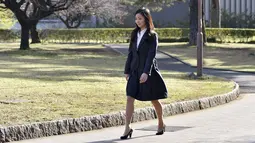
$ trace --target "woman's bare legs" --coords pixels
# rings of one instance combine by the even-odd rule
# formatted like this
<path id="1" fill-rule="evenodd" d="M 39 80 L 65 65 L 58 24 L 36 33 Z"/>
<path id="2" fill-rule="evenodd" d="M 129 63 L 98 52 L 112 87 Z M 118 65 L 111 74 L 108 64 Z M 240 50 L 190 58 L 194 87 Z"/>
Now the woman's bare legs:
<path id="1" fill-rule="evenodd" d="M 154 101 L 151 101 L 156 111 L 158 120 L 158 129 L 160 129 L 164 127 L 163 117 L 163 113 L 162 109 L 163 111 L 161 103 L 157 100 L 152 100 Z"/>
<path id="2" fill-rule="evenodd" d="M 126 111 L 126 117 L 125 126 L 125 130 L 123 135 L 129 134 L 127 133 L 130 131 L 131 127 L 131 120 L 133 115 L 134 109 L 134 103 L 135 99 L 133 97 L 127 96 Z"/>

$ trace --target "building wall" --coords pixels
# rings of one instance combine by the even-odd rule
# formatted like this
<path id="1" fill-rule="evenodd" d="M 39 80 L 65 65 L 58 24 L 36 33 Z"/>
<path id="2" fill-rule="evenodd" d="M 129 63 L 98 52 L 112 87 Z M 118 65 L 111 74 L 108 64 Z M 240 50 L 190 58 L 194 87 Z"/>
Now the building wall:
<path id="1" fill-rule="evenodd" d="M 188 1 L 186 2 L 174 2 L 172 6 L 168 7 L 163 7 L 162 11 L 156 12 L 151 11 L 151 12 L 155 26 L 158 28 L 163 27 L 187 27 L 187 26 L 189 22 L 189 3 Z M 130 15 L 125 19 L 124 24 L 125 27 L 134 27 L 135 25 L 135 17 L 134 15 L 135 11 L 132 11 Z M 180 24 L 180 23 L 184 23 L 185 24 Z"/>
<path id="2" fill-rule="evenodd" d="M 152 12 L 152 14 L 155 24 L 159 23 L 158 27 L 162 27 L 160 26 L 167 27 L 185 27 L 189 26 L 189 3 L 187 2 L 174 2 L 174 4 L 170 7 L 165 7 L 159 12 Z"/>
<path id="3" fill-rule="evenodd" d="M 255 13 L 255 0 L 220 0 L 220 3 L 221 9 L 227 11 L 228 13 L 232 13 L 236 15 L 243 13 L 248 14 L 246 15 L 251 15 Z M 210 14 L 211 0 L 204 0 L 205 8 L 205 19 L 208 20 L 210 19 Z"/>

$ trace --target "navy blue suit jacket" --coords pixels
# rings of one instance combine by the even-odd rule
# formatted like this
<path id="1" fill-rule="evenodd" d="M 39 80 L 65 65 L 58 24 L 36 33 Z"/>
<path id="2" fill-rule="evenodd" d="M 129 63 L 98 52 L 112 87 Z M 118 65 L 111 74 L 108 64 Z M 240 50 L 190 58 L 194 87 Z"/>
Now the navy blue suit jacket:
<path id="1" fill-rule="evenodd" d="M 156 62 L 155 59 L 156 53 L 158 46 L 158 38 L 157 33 L 154 32 L 150 33 L 149 31 L 146 31 L 141 40 L 140 44 L 138 46 L 138 50 L 137 47 L 137 37 L 132 41 L 130 42 L 129 47 L 129 53 L 126 61 L 124 74 L 131 74 L 135 71 L 139 73 L 141 75 L 142 73 L 146 73 L 149 75 L 151 75 L 151 71 L 153 67 L 156 68 L 157 68 Z"/>

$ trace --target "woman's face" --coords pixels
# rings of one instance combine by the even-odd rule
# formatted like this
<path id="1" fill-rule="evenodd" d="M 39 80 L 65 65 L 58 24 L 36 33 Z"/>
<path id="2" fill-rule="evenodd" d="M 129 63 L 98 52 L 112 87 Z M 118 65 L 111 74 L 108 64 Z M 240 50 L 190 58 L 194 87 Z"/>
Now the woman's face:
<path id="1" fill-rule="evenodd" d="M 146 28 L 145 18 L 143 16 L 143 14 L 142 16 L 139 12 L 138 14 L 136 14 L 135 18 L 135 22 L 138 26 L 138 27 L 142 29 L 145 28 Z"/>

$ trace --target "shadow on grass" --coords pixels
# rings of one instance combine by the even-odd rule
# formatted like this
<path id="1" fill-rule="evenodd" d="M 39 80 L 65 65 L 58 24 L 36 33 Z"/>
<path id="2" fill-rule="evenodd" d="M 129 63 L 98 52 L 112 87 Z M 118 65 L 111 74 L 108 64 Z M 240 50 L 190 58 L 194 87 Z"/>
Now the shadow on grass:
<path id="1" fill-rule="evenodd" d="M 16 49 L 8 49 L 0 51 L 0 62 L 1 66 L 0 71 L 0 76 L 4 78 L 17 78 L 34 80 L 53 81 L 66 81 L 82 80 L 92 82 L 99 81 L 104 82 L 103 77 L 119 77 L 124 75 L 121 70 L 124 66 L 124 58 L 119 56 L 115 53 L 105 48 L 94 48 L 92 47 L 88 48 L 67 48 L 53 49 L 55 48 L 45 50 L 40 48 L 33 49 L 25 51 L 21 51 Z M 102 80 L 97 80 L 87 79 L 85 78 L 91 76 L 102 76 Z M 2 72 L 1 70 L 8 70 L 12 72 Z M 74 78 L 70 76 L 75 76 Z M 75 69 L 78 68 L 79 70 Z"/>
<path id="2" fill-rule="evenodd" d="M 119 54 L 110 51 L 109 49 L 97 48 L 68 48 L 54 49 L 54 48 L 49 50 L 48 48 L 47 50 L 40 48 L 33 48 L 33 49 L 22 51 L 23 50 L 14 49 L 8 50 L 4 50 L 0 51 L 0 55 L 3 56 L 31 56 L 46 57 L 50 57 L 59 56 L 63 55 L 63 54 L 72 56 L 73 55 L 80 54 L 84 55 L 88 54 L 92 54 L 93 53 L 99 55 L 111 56 L 113 55 L 117 56 Z"/>
<path id="3" fill-rule="evenodd" d="M 249 47 L 249 46 L 241 48 L 242 47 L 235 47 L 230 45 L 230 47 L 226 47 L 229 45 L 224 45 L 225 47 L 220 47 L 216 45 L 208 45 L 210 46 L 205 46 L 204 51 L 204 66 L 214 67 L 214 63 L 218 66 L 226 66 L 237 70 L 241 70 L 248 69 L 255 70 L 254 63 L 253 65 L 255 58 L 255 48 L 253 47 Z M 193 61 L 197 59 L 197 54 L 196 47 L 194 46 L 188 46 L 187 44 L 181 43 L 183 44 L 176 44 L 162 45 L 158 48 L 161 50 L 174 55 L 184 60 L 189 63 L 192 63 L 192 65 L 196 65 L 197 64 Z M 192 60 L 193 62 L 189 62 Z"/>

